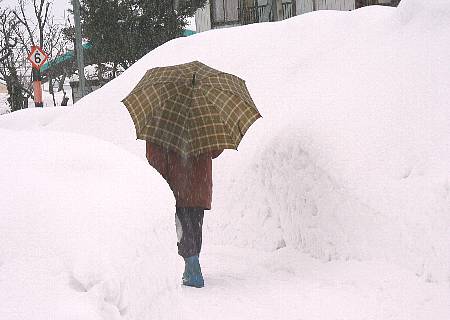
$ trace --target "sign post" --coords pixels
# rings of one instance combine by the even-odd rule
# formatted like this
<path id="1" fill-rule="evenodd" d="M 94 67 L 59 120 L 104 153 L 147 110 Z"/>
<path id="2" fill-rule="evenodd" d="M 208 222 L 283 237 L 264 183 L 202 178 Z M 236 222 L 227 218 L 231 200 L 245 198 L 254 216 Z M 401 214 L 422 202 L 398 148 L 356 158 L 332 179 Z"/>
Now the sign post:
<path id="1" fill-rule="evenodd" d="M 33 46 L 28 56 L 28 60 L 32 63 L 33 68 L 32 72 L 33 84 L 34 97 L 35 107 L 43 107 L 42 91 L 41 80 L 40 69 L 48 59 L 47 55 L 41 48 L 37 46 Z"/>

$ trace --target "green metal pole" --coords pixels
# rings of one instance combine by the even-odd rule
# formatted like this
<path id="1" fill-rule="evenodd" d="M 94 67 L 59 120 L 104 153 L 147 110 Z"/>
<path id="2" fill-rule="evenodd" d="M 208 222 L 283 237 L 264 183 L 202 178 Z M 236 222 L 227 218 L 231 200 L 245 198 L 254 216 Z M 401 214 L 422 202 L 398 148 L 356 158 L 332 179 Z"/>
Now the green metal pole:
<path id="1" fill-rule="evenodd" d="M 83 97 L 85 94 L 85 87 L 84 64 L 84 59 L 82 42 L 81 29 L 80 6 L 79 0 L 72 0 L 74 16 L 75 28 L 75 32 L 76 52 L 78 69 L 79 79 L 79 83 L 78 88 L 80 92 L 80 96 Z"/>

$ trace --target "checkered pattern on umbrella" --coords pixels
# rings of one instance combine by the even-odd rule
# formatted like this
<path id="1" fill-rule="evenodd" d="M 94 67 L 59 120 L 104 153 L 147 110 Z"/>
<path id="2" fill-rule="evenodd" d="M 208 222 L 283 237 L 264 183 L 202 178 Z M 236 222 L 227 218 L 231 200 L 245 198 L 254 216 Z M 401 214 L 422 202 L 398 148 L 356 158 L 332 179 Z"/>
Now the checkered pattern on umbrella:
<path id="1" fill-rule="evenodd" d="M 254 121 L 261 117 L 247 89 L 244 81 L 236 76 L 213 69 L 197 61 L 189 63 L 167 67 L 161 67 L 150 69 L 126 98 L 122 100 L 129 112 L 135 125 L 137 138 L 151 141 L 164 147 L 173 149 L 185 155 L 191 155 L 209 151 L 225 149 L 237 149 L 243 136 Z"/>

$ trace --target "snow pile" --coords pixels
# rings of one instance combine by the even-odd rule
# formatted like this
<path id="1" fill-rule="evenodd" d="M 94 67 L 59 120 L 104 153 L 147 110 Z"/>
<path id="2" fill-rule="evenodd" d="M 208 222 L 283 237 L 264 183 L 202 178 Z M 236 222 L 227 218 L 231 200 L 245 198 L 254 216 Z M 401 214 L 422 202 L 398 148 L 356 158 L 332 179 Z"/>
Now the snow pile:
<path id="1" fill-rule="evenodd" d="M 449 101 L 450 69 L 447 62 L 450 51 L 449 11 L 450 3 L 446 1 L 446 11 L 438 4 L 426 3 L 421 13 L 411 9 L 407 0 L 399 9 L 369 8 L 350 13 L 342 25 L 336 25 L 342 17 L 335 13 L 321 14 L 321 28 L 314 27 L 314 38 L 302 43 L 299 51 L 283 46 L 288 35 L 283 36 L 282 43 L 275 43 L 283 52 L 296 52 L 297 64 L 290 64 L 293 70 L 278 89 L 279 94 L 267 108 L 261 98 L 265 124 L 259 123 L 254 129 L 261 131 L 249 135 L 246 144 L 251 145 L 253 158 L 234 173 L 235 181 L 215 193 L 224 193 L 221 210 L 233 223 L 218 216 L 217 221 L 226 231 L 228 241 L 236 240 L 243 245 L 249 243 L 276 248 L 285 245 L 296 247 L 326 260 L 336 258 L 383 259 L 409 268 L 427 280 L 449 279 L 450 271 L 450 117 Z M 297 34 L 309 28 L 305 19 L 298 18 Z M 356 33 L 352 18 L 357 25 L 365 21 L 364 29 Z M 317 40 L 326 43 L 313 55 Z M 253 238 L 238 232 L 245 229 L 252 230 Z M 284 60 L 276 67 L 288 69 Z M 267 86 L 266 91 L 272 95 L 277 91 Z M 404 9 L 410 17 L 409 22 L 404 21 Z M 242 147 L 240 152 L 249 152 Z M 295 27 L 289 20 L 289 27 Z"/>
<path id="2" fill-rule="evenodd" d="M 31 108 L 20 110 L 7 114 L 3 115 L 0 119 L 1 128 L 5 129 L 16 130 L 30 130 L 39 129 L 45 127 L 49 124 L 54 121 L 55 118 L 67 112 L 67 108 L 60 107 L 56 108 L 45 108 L 45 111 L 41 108 L 35 108 Z"/>
<path id="3" fill-rule="evenodd" d="M 304 15 L 278 23 L 259 24 L 211 31 L 172 41 L 154 50 L 113 81 L 79 101 L 73 108 L 29 110 L 0 118 L 1 138 L 0 167 L 9 169 L 1 173 L 2 203 L 7 219 L 1 222 L 0 262 L 7 275 L 8 284 L 17 297 L 24 294 L 20 286 L 38 270 L 45 270 L 31 287 L 51 291 L 50 300 L 63 291 L 63 302 L 75 305 L 85 298 L 90 305 L 101 300 L 100 309 L 136 316 L 145 313 L 158 289 L 167 292 L 179 274 L 171 269 L 161 272 L 165 259 L 172 263 L 176 250 L 173 246 L 173 201 L 168 187 L 146 162 L 144 143 L 136 140 L 132 121 L 121 101 L 149 68 L 198 60 L 218 69 L 238 75 L 245 80 L 263 117 L 250 128 L 237 152 L 227 150 L 214 164 L 214 191 L 213 210 L 205 219 L 205 242 L 272 250 L 284 247 L 301 250 L 323 260 L 374 260 L 407 268 L 428 281 L 448 280 L 450 273 L 450 152 L 449 66 L 450 46 L 450 1 L 403 0 L 399 8 L 369 7 L 349 12 L 322 11 Z M 10 311 L 15 300 L 1 296 Z M 120 298 L 123 287 L 128 288 L 126 303 Z M 14 269 L 21 270 L 16 278 L 11 274 Z M 132 299 L 140 292 L 146 299 Z"/>
<path id="4" fill-rule="evenodd" d="M 70 134 L 39 131 L 12 131 L 1 129 L 0 156 L 1 167 L 0 176 L 0 204 L 2 218 L 0 224 L 0 283 L 1 319 L 119 319 L 126 318 L 137 319 L 164 304 L 168 295 L 175 299 L 174 289 L 178 287 L 176 247 L 172 227 L 174 201 L 155 171 L 149 169 L 146 163 L 122 150 L 95 138 Z M 150 299 L 141 299 L 142 295 Z"/>
<path id="5" fill-rule="evenodd" d="M 219 319 L 260 319 L 264 320 L 279 319 L 336 320 L 338 319 L 355 320 L 367 319 L 378 320 L 394 319 L 399 320 L 426 320 L 431 319 L 448 320 L 450 313 L 448 303 L 450 296 L 448 286 L 427 282 L 400 267 L 382 262 L 370 261 L 331 261 L 326 263 L 299 253 L 296 249 L 285 248 L 272 252 L 264 252 L 241 248 L 223 246 L 215 247 L 208 246 L 202 256 L 202 262 L 207 268 L 209 277 L 206 288 L 199 290 L 186 290 L 181 301 L 182 320 L 208 319 L 217 314 Z M 168 309 L 163 319 L 170 319 L 174 309 Z"/>
<path id="6" fill-rule="evenodd" d="M 448 39 L 450 35 L 448 1 L 429 2 L 405 0 L 398 9 L 385 7 L 368 7 L 351 12 L 327 11 L 302 15 L 280 23 L 262 24 L 212 31 L 168 43 L 147 55 L 116 80 L 83 99 L 73 110 L 49 124 L 50 128 L 94 135 L 124 147 L 140 156 L 144 154 L 142 142 L 135 142 L 132 122 L 120 101 L 133 87 L 148 68 L 197 60 L 244 78 L 264 118 L 258 121 L 247 134 L 238 152 L 227 151 L 215 164 L 215 180 L 213 220 L 208 227 L 217 243 L 233 243 L 271 250 L 286 245 L 296 247 L 326 260 L 339 258 L 384 259 L 407 267 L 429 280 L 444 279 L 450 275 L 449 221 L 450 195 L 449 164 L 450 118 L 448 106 L 450 70 L 447 66 L 450 47 Z"/>
<path id="7" fill-rule="evenodd" d="M 54 97 L 55 95 L 55 101 L 53 101 L 53 96 L 49 93 L 48 88 L 48 83 L 43 88 L 43 107 L 54 107 L 54 103 L 56 103 L 56 106 L 60 107 L 62 100 L 64 96 L 64 91 L 57 91 L 57 88 L 55 88 Z M 0 93 L 0 116 L 11 112 L 11 109 L 7 101 L 9 95 L 6 93 Z M 69 97 L 68 105 L 72 105 L 71 93 L 71 89 L 68 85 L 65 85 L 66 96 Z M 26 123 L 28 122 L 22 123 L 20 116 L 16 116 L 13 118 L 19 119 L 17 125 L 23 128 L 27 128 Z M 33 109 L 34 107 L 34 102 L 31 98 L 28 101 L 28 108 Z M 23 114 L 23 116 L 31 120 L 32 116 Z M 7 124 L 5 125 L 11 127 L 12 124 Z M 44 115 L 43 117 L 49 117 Z"/>

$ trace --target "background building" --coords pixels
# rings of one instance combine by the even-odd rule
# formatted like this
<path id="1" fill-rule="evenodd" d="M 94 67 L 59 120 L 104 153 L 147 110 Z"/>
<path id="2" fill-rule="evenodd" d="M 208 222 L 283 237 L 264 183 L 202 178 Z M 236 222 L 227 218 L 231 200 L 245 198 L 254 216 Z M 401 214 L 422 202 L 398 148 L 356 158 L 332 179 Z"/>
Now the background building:
<path id="1" fill-rule="evenodd" d="M 0 94 L 4 94 L 7 93 L 7 89 L 6 84 L 5 84 L 1 82 L 0 83 Z"/>
<path id="2" fill-rule="evenodd" d="M 195 15 L 196 29 L 197 32 L 207 31 L 211 29 L 236 26 L 267 21 L 264 12 L 266 10 L 267 0 L 208 0 L 204 8 L 198 10 Z M 301 14 L 313 11 L 314 9 L 319 10 L 340 10 L 347 11 L 370 5 L 389 5 L 396 6 L 401 0 L 282 0 L 283 14 L 281 19 L 286 19 Z M 273 17 L 271 13 L 268 18 L 268 21 L 273 21 Z"/>

